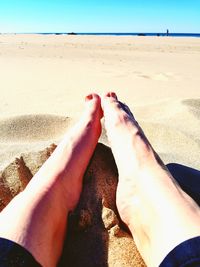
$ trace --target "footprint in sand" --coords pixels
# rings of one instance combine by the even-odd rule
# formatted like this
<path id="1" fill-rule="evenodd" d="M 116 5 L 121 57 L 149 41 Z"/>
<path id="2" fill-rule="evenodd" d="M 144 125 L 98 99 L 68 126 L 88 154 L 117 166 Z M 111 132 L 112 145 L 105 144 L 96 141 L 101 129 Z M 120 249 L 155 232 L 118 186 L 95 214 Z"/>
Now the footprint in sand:
<path id="1" fill-rule="evenodd" d="M 143 75 L 138 75 L 139 77 L 147 79 L 152 79 L 151 76 L 147 75 L 145 75 L 141 74 Z"/>
<path id="2" fill-rule="evenodd" d="M 147 75 L 149 74 L 143 74 L 137 75 L 142 78 L 154 80 L 159 81 L 166 81 L 173 80 L 178 81 L 180 80 L 180 76 L 176 74 L 169 72 L 164 73 L 160 72 L 160 73 L 153 74 Z"/>
<path id="3" fill-rule="evenodd" d="M 153 75 L 152 79 L 155 80 L 162 81 L 166 81 L 170 80 L 171 77 L 172 79 L 172 75 L 171 74 L 163 73 L 160 73 Z"/>

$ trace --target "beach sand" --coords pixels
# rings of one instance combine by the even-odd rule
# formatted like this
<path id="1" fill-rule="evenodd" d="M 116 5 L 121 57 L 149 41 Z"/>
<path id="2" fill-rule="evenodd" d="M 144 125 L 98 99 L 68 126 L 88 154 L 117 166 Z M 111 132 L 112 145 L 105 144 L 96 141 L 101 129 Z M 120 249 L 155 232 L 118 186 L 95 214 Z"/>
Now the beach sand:
<path id="1" fill-rule="evenodd" d="M 84 107 L 84 96 L 92 91 L 101 94 L 111 90 L 117 93 L 121 101 L 126 103 L 131 109 L 153 146 L 165 163 L 177 163 L 197 169 L 200 165 L 200 87 L 200 38 L 142 37 L 99 36 L 35 35 L 0 35 L 0 94 L 1 98 L 0 113 L 0 204 L 1 209 L 19 192 L 23 189 L 34 174 L 51 153 L 64 134 L 81 115 Z M 102 135 L 92 160 L 84 178 L 84 188 L 78 208 L 69 218 L 69 232 L 60 266 L 129 266 L 144 266 L 135 246 L 132 238 L 122 224 L 118 215 L 115 204 L 115 194 L 118 176 L 116 167 L 104 129 Z M 69 247 L 69 242 L 74 245 Z"/>

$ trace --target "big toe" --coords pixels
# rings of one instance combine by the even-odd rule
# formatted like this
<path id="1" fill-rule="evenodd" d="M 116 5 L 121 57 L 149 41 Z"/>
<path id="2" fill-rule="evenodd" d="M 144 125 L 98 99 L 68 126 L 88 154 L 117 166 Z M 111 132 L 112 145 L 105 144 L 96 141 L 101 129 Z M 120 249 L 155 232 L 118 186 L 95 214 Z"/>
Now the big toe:
<path id="1" fill-rule="evenodd" d="M 86 113 L 92 116 L 98 115 L 99 118 L 102 118 L 103 114 L 101 106 L 101 99 L 99 95 L 95 93 L 92 93 L 88 95 L 85 98 Z"/>
<path id="2" fill-rule="evenodd" d="M 108 120 L 115 121 L 113 122 L 120 120 L 125 120 L 129 119 L 134 120 L 134 117 L 132 113 L 127 105 L 119 101 L 117 95 L 113 92 L 108 92 L 103 96 L 101 100 L 101 104 L 104 114 L 105 119 Z"/>
<path id="3" fill-rule="evenodd" d="M 120 108 L 120 106 L 117 96 L 114 92 L 110 92 L 106 93 L 106 94 L 102 96 L 101 101 L 102 110 L 103 110 L 105 118 L 109 113 L 114 112 L 118 112 Z"/>
<path id="4" fill-rule="evenodd" d="M 101 101 L 102 109 L 104 110 L 108 104 L 109 105 L 111 103 L 119 102 L 118 101 L 118 100 L 117 96 L 115 92 L 107 92 L 107 93 L 103 95 Z"/>

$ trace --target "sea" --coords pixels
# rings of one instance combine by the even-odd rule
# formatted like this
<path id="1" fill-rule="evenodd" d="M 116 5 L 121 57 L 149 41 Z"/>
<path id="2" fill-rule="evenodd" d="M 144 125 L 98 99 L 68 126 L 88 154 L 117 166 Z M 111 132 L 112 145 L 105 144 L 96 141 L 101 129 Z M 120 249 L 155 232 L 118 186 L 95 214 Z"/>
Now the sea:
<path id="1" fill-rule="evenodd" d="M 58 35 L 67 35 L 65 34 L 74 35 L 89 35 L 110 36 L 160 36 L 179 37 L 200 37 L 200 33 L 166 33 L 144 33 L 140 32 L 130 33 L 76 33 L 72 32 L 68 33 L 61 33 L 57 32 L 59 33 L 40 33 L 38 34 L 43 34 L 47 35 L 51 34 Z"/>

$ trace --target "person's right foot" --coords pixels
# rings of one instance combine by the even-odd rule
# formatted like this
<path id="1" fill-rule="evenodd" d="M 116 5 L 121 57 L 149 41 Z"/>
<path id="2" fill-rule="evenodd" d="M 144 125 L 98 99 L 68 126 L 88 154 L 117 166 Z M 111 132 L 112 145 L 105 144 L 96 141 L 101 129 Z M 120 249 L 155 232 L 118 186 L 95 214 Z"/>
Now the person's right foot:
<path id="1" fill-rule="evenodd" d="M 167 254 L 177 245 L 190 238 L 200 235 L 199 222 L 200 224 L 200 210 L 196 203 L 186 194 L 182 191 L 158 156 L 153 149 L 127 106 L 118 101 L 115 93 L 107 93 L 102 99 L 102 107 L 104 112 L 105 122 L 105 127 L 118 168 L 119 174 L 119 181 L 117 191 L 117 208 L 122 219 L 130 229 L 140 252 L 148 266 L 158 266 Z"/>

